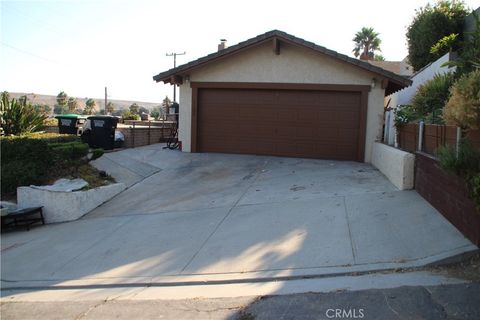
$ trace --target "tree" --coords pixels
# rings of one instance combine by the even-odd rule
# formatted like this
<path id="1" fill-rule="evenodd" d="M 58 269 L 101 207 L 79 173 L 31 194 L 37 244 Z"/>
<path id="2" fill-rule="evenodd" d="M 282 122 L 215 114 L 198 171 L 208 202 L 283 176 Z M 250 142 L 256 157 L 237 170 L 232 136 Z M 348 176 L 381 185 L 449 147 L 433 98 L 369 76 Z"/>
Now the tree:
<path id="1" fill-rule="evenodd" d="M 114 104 L 112 102 L 108 102 L 106 107 L 106 111 L 108 114 L 112 114 L 114 111 Z"/>
<path id="2" fill-rule="evenodd" d="M 83 111 L 83 114 L 86 115 L 91 115 L 93 114 L 95 110 L 96 104 L 95 100 L 91 98 L 90 98 L 86 100 L 86 105 Z"/>
<path id="3" fill-rule="evenodd" d="M 68 97 L 68 95 L 63 91 L 62 91 L 57 95 L 56 100 L 58 105 L 65 106 L 67 105 Z"/>
<path id="4" fill-rule="evenodd" d="M 383 55 L 379 54 L 375 54 L 374 59 L 376 61 L 385 61 L 385 57 L 384 59 Z"/>
<path id="5" fill-rule="evenodd" d="M 139 110 L 140 106 L 136 103 L 134 103 L 130 106 L 129 111 L 130 109 L 130 113 L 135 114 L 139 114 Z"/>
<path id="6" fill-rule="evenodd" d="M 164 115 L 169 113 L 169 109 L 172 104 L 172 102 L 168 97 L 167 95 L 164 100 L 162 102 L 162 106 L 164 111 L 163 114 Z"/>
<path id="7" fill-rule="evenodd" d="M 369 28 L 363 27 L 360 31 L 356 33 L 352 41 L 356 42 L 353 51 L 355 57 L 359 57 L 363 60 L 374 60 L 375 51 L 381 51 L 380 48 L 381 41 L 379 37 L 379 33 L 375 32 L 373 28 Z"/>
<path id="8" fill-rule="evenodd" d="M 448 124 L 453 124 L 466 129 L 479 130 L 480 128 L 480 69 L 478 69 L 469 73 L 462 75 L 452 87 L 450 91 L 451 95 L 444 109 L 444 118 Z"/>
<path id="9" fill-rule="evenodd" d="M 62 114 L 66 112 L 67 108 L 68 95 L 63 91 L 61 91 L 56 97 L 56 102 L 57 102 L 54 107 L 54 113 L 57 114 Z"/>
<path id="10" fill-rule="evenodd" d="M 37 112 L 43 114 L 48 115 L 52 112 L 52 108 L 49 105 L 45 104 L 34 104 L 33 107 Z"/>
<path id="11" fill-rule="evenodd" d="M 138 112 L 140 115 L 144 113 L 146 114 L 150 114 L 150 110 L 142 106 L 139 107 L 139 112 Z"/>
<path id="12" fill-rule="evenodd" d="M 68 106 L 68 111 L 73 114 L 78 107 L 78 102 L 76 98 L 72 97 L 71 96 L 68 100 L 67 104 Z"/>
<path id="13" fill-rule="evenodd" d="M 436 3 L 433 7 L 429 4 L 416 10 L 416 14 L 413 20 L 407 29 L 408 59 L 413 68 L 417 71 L 429 63 L 434 61 L 446 53 L 451 49 L 456 50 L 459 44 L 462 40 L 462 34 L 464 19 L 468 13 L 466 10 L 464 2 L 460 1 L 455 1 L 443 0 Z M 440 46 L 437 51 L 432 49 L 440 40 L 453 34 L 460 35 L 453 41 L 449 41 L 447 46 Z"/>

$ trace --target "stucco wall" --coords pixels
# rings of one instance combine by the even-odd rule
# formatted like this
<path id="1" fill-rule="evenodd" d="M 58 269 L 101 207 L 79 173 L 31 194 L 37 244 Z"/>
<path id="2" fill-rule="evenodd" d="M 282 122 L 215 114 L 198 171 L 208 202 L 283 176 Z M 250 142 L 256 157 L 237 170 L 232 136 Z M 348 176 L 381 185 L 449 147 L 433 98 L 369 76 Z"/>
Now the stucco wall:
<path id="1" fill-rule="evenodd" d="M 410 104 L 413 97 L 416 92 L 418 87 L 427 81 L 432 79 L 436 73 L 441 74 L 455 71 L 455 67 L 450 68 L 447 66 L 441 66 L 445 63 L 451 60 L 450 53 L 447 53 L 434 62 L 428 65 L 420 70 L 411 77 L 412 85 L 401 90 L 387 97 L 386 100 L 390 100 L 389 107 L 395 107 L 398 105 Z"/>
<path id="2" fill-rule="evenodd" d="M 109 200 L 126 188 L 125 184 L 121 183 L 116 183 L 109 185 L 100 187 L 84 191 L 78 191 L 70 192 L 45 190 L 32 187 L 21 187 L 17 188 L 17 201 L 20 207 L 28 207 L 43 206 L 43 214 L 46 223 L 53 223 L 71 221 L 78 219 L 103 203 Z"/>
<path id="3" fill-rule="evenodd" d="M 414 154 L 403 151 L 381 143 L 375 142 L 373 147 L 372 158 L 372 164 L 377 167 L 399 190 L 412 189 L 414 185 L 414 162 L 415 158 Z"/>
<path id="4" fill-rule="evenodd" d="M 274 55 L 271 42 L 251 49 L 199 69 L 195 70 L 189 75 L 191 82 L 257 82 L 290 83 L 337 84 L 364 85 L 370 85 L 374 77 L 379 78 L 377 75 L 306 49 L 282 43 L 280 55 Z M 369 97 L 366 134 L 365 161 L 370 163 L 372 146 L 374 141 L 381 138 L 381 132 L 383 117 L 383 109 L 384 91 L 377 80 L 377 86 L 369 92 Z M 191 97 L 192 91 L 189 83 L 184 83 L 180 88 L 179 138 L 182 142 L 182 150 L 187 152 L 191 151 Z"/>

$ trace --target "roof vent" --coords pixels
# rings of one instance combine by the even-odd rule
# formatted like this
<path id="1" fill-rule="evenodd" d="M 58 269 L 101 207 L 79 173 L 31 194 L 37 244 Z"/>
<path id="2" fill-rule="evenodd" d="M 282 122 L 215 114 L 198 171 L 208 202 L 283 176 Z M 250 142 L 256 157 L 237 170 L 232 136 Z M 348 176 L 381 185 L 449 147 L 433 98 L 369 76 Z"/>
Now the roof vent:
<path id="1" fill-rule="evenodd" d="M 226 39 L 222 39 L 221 38 L 220 43 L 218 46 L 218 51 L 220 51 L 226 49 L 227 47 L 226 41 L 227 41 Z"/>

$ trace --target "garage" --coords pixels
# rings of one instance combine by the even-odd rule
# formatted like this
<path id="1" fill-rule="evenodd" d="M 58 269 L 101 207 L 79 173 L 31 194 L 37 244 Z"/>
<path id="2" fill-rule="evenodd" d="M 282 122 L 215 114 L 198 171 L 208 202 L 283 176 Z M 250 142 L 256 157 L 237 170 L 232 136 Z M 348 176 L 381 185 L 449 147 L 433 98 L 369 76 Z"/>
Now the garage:
<path id="1" fill-rule="evenodd" d="M 252 89 L 219 89 L 206 88 L 198 90 L 197 148 L 198 152 L 212 152 L 269 155 L 295 157 L 344 160 L 358 160 L 363 154 L 361 141 L 364 128 L 362 124 L 361 92 L 308 90 Z"/>
<path id="2" fill-rule="evenodd" d="M 411 80 L 366 62 L 339 53 L 278 30 L 274 30 L 229 47 L 223 42 L 218 47 L 218 51 L 153 76 L 154 81 L 179 86 L 180 92 L 179 126 L 178 137 L 183 152 L 205 152 L 247 154 L 370 162 L 373 143 L 381 138 L 385 96 L 410 85 Z"/>

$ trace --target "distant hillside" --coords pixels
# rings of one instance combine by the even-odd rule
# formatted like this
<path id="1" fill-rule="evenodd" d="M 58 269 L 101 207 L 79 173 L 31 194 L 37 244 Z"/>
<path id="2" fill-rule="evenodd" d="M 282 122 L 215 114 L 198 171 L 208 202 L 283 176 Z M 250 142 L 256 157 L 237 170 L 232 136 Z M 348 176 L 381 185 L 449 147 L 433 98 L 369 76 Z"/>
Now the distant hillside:
<path id="1" fill-rule="evenodd" d="M 56 104 L 56 96 L 48 95 L 44 95 L 32 93 L 24 93 L 10 92 L 10 97 L 14 98 L 18 98 L 26 95 L 29 101 L 33 104 L 37 104 L 48 105 L 52 107 Z M 157 103 L 136 101 L 116 100 L 108 99 L 108 102 L 113 102 L 115 110 L 127 109 L 134 103 L 135 103 L 148 109 L 161 105 L 161 102 Z M 104 99 L 99 99 L 93 98 L 96 103 L 96 110 L 101 110 L 105 108 L 105 104 Z M 81 109 L 85 108 L 85 103 L 88 98 L 82 98 L 76 97 L 77 100 Z"/>

